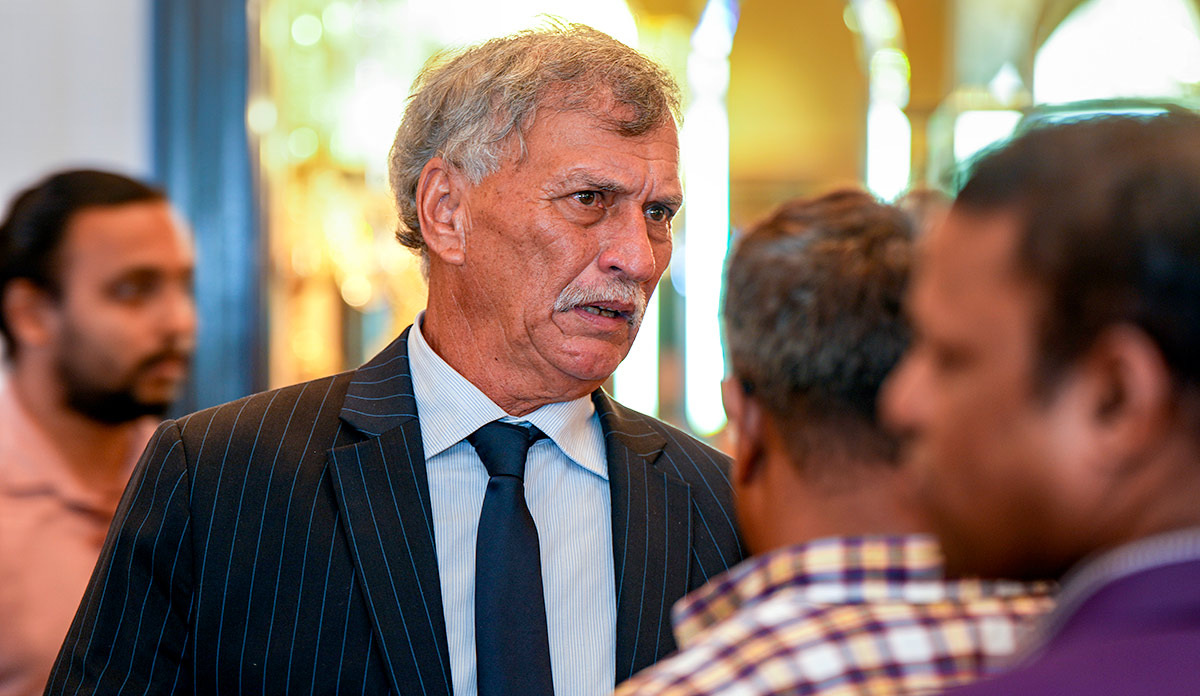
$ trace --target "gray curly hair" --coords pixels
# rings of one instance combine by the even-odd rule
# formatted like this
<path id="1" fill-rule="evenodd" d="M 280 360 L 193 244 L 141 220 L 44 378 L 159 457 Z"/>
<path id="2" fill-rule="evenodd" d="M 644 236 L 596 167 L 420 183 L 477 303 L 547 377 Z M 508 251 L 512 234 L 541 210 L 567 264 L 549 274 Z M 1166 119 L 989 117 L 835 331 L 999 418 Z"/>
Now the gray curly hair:
<path id="1" fill-rule="evenodd" d="M 613 104 L 625 108 L 598 114 L 616 132 L 628 137 L 641 135 L 672 119 L 680 119 L 679 88 L 666 70 L 651 59 L 603 33 L 581 24 L 557 24 L 500 38 L 456 52 L 435 55 L 415 79 L 411 98 L 389 154 L 389 177 L 400 218 L 397 240 L 426 257 L 427 251 L 420 229 L 416 199 L 418 181 L 426 162 L 439 155 L 461 170 L 474 184 L 497 170 L 514 137 L 519 157 L 525 154 L 523 132 L 532 122 L 538 107 L 553 96 L 556 109 L 588 109 L 599 99 L 611 97 Z"/>

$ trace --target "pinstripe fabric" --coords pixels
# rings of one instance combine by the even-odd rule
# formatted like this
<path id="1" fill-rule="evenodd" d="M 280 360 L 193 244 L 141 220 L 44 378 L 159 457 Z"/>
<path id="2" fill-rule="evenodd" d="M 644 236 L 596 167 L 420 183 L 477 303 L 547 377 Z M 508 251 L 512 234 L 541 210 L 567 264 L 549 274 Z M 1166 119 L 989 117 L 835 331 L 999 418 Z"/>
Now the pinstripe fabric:
<path id="1" fill-rule="evenodd" d="M 451 681 L 424 455 L 408 363 L 406 334 L 357 371 L 257 395 L 164 423 L 152 438 L 128 488 L 46 691 L 50 694 L 133 693 L 352 693 L 451 694 Z M 652 662 L 674 647 L 669 625 L 669 606 L 684 593 L 740 560 L 723 457 L 666 425 L 622 408 L 600 391 L 592 397 L 604 432 L 610 478 L 617 615 L 617 681 Z"/>

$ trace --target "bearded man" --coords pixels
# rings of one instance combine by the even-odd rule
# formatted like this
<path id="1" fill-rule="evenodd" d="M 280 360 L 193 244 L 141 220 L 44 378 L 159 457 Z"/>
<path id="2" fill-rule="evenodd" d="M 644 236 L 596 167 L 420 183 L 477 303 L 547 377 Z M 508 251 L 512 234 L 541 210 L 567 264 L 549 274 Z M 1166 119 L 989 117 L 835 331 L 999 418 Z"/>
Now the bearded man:
<path id="1" fill-rule="evenodd" d="M 6 373 L 0 380 L 0 696 L 41 693 L 95 563 L 121 493 L 144 446 L 184 381 L 197 321 L 191 287 L 193 255 L 190 239 L 161 191 L 118 174 L 96 171 L 66 171 L 51 176 L 17 196 L 0 228 L 0 332 L 6 348 Z"/>

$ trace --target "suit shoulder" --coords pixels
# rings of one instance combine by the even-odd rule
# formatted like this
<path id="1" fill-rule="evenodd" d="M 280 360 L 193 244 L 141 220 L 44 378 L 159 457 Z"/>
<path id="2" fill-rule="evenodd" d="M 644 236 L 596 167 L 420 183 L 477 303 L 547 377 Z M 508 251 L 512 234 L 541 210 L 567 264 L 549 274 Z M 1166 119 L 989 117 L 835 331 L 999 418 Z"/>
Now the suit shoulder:
<path id="1" fill-rule="evenodd" d="M 259 452 L 267 444 L 286 442 L 295 445 L 297 440 L 328 448 L 330 436 L 323 433 L 335 431 L 339 412 L 353 372 L 346 372 L 258 393 L 192 413 L 164 425 L 178 427 L 181 440 L 190 457 L 209 457 L 218 451 L 238 450 L 243 456 Z M 313 442 L 315 433 L 320 433 L 319 442 Z"/>
<path id="2" fill-rule="evenodd" d="M 608 402 L 617 421 L 631 426 L 635 429 L 650 431 L 662 437 L 666 441 L 664 453 L 673 456 L 686 456 L 705 474 L 718 471 L 723 475 L 728 472 L 731 460 L 726 454 L 678 428 L 659 419 L 634 410 L 620 404 L 614 400 L 608 398 Z"/>
<path id="3" fill-rule="evenodd" d="M 284 404 L 307 413 L 322 412 L 340 408 L 344 394 L 353 375 L 353 370 L 308 381 L 256 393 L 187 414 L 175 420 L 182 431 L 193 430 L 200 423 L 217 425 L 233 418 L 259 415 L 275 409 Z"/>

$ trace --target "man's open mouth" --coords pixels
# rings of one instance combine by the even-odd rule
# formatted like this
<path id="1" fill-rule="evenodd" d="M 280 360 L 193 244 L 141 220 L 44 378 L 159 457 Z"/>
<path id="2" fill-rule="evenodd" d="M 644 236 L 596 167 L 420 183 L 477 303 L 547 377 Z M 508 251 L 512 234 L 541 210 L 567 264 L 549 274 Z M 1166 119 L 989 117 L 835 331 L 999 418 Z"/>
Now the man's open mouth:
<path id="1" fill-rule="evenodd" d="M 641 323 L 646 305 L 646 296 L 641 287 L 632 281 L 620 280 L 613 280 L 599 287 L 590 287 L 579 285 L 569 285 L 560 292 L 554 303 L 554 311 L 567 313 L 579 310 L 597 317 L 622 320 L 635 330 Z"/>
<path id="2" fill-rule="evenodd" d="M 627 313 L 593 305 L 585 305 L 577 307 L 578 308 L 595 315 L 612 318 L 623 317 L 627 318 Z"/>

